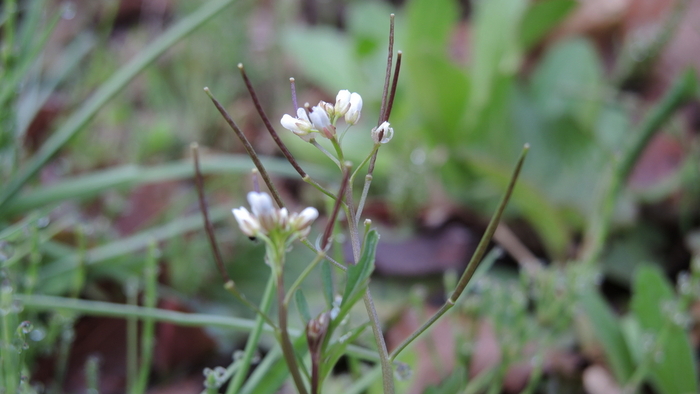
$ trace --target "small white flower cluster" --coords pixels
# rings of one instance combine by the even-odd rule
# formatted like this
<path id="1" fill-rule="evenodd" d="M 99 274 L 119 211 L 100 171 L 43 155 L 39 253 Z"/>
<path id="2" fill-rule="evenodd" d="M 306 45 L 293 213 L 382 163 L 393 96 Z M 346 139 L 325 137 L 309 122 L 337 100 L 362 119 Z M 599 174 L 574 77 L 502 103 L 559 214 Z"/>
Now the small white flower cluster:
<path id="1" fill-rule="evenodd" d="M 318 216 L 318 211 L 312 207 L 305 208 L 302 212 L 289 214 L 286 208 L 277 209 L 274 205 L 272 199 L 267 193 L 262 192 L 249 192 L 247 198 L 251 208 L 252 214 L 244 207 L 237 208 L 232 210 L 234 216 L 243 232 L 250 237 L 268 236 L 272 233 L 277 233 L 287 236 L 294 234 L 303 237 L 307 236 L 310 230 L 310 225 Z"/>
<path id="2" fill-rule="evenodd" d="M 328 139 L 334 138 L 336 131 L 336 125 L 337 120 L 343 117 L 348 125 L 353 125 L 357 123 L 361 117 L 362 103 L 362 97 L 357 93 L 352 93 L 347 90 L 342 90 L 338 92 L 335 105 L 322 101 L 317 105 L 307 110 L 306 108 L 298 108 L 296 117 L 286 114 L 281 118 L 281 125 L 307 141 L 315 137 L 313 133 L 318 132 Z"/>

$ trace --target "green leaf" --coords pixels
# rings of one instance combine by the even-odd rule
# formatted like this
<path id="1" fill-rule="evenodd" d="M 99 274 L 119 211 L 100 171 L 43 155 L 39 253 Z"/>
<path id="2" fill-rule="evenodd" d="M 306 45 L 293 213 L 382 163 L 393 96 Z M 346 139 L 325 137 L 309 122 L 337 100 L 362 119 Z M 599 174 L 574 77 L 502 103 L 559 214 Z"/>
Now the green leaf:
<path id="1" fill-rule="evenodd" d="M 409 83 L 404 84 L 409 93 L 405 96 L 410 100 L 411 107 L 426 120 L 431 131 L 425 134 L 429 137 L 442 136 L 456 128 L 457 122 L 462 116 L 468 95 L 469 86 L 466 73 L 449 58 L 449 40 L 458 18 L 457 6 L 455 2 L 450 0 L 418 0 L 408 3 L 406 13 L 406 32 L 398 35 L 406 36 L 405 47 L 406 55 L 403 60 L 402 74 Z M 437 128 L 443 133 L 433 133 Z"/>
<path id="2" fill-rule="evenodd" d="M 308 304 L 302 290 L 298 289 L 295 293 L 295 300 L 297 307 L 302 319 L 304 326 L 311 320 L 311 316 L 309 310 Z"/>
<path id="3" fill-rule="evenodd" d="M 475 2 L 472 42 L 472 65 L 471 72 L 472 88 L 470 100 L 470 116 L 478 118 L 483 110 L 490 104 L 494 90 L 500 79 L 514 75 L 519 69 L 521 53 L 519 37 L 521 20 L 527 8 L 527 0 L 490 0 Z"/>
<path id="4" fill-rule="evenodd" d="M 650 370 L 652 383 L 659 392 L 667 394 L 698 393 L 698 377 L 691 343 L 685 330 L 676 324 L 664 309 L 677 301 L 672 287 L 659 268 L 651 266 L 643 266 L 637 270 L 634 281 L 631 309 L 643 329 L 652 332 L 660 343 L 661 349 L 660 357 L 652 362 Z"/>
<path id="5" fill-rule="evenodd" d="M 527 49 L 538 43 L 549 31 L 563 20 L 579 3 L 573 0 L 542 0 L 534 3 L 527 11 L 523 19 L 520 38 L 522 47 Z"/>
<path id="6" fill-rule="evenodd" d="M 325 360 L 321 365 L 322 369 L 320 375 L 323 380 L 331 371 L 340 358 L 345 352 L 349 344 L 353 343 L 369 325 L 369 321 L 355 328 L 354 328 L 342 336 L 343 340 L 337 340 L 331 343 L 324 352 Z"/>
<path id="7" fill-rule="evenodd" d="M 284 360 L 281 356 L 280 346 L 276 346 L 273 350 L 268 353 L 260 364 L 253 372 L 241 389 L 239 394 L 273 394 L 279 392 L 280 388 L 288 378 L 289 374 L 289 370 Z M 308 351 L 305 335 L 301 335 L 293 341 L 293 345 L 297 354 L 303 357 Z"/>
<path id="8" fill-rule="evenodd" d="M 619 384 L 624 384 L 632 375 L 634 370 L 634 366 L 630 352 L 620 327 L 619 321 L 609 307 L 606 302 L 598 292 L 594 290 L 590 290 L 581 295 L 579 302 L 584 312 L 590 321 L 595 334 L 601 344 L 611 368 Z"/>
<path id="9" fill-rule="evenodd" d="M 352 301 L 357 294 L 362 294 L 367 284 L 367 282 L 374 269 L 376 250 L 380 236 L 376 230 L 370 230 L 366 235 L 364 240 L 362 253 L 358 262 L 354 265 L 349 266 L 347 272 L 347 278 L 346 285 L 341 305 L 341 309 L 348 305 L 352 306 Z"/>
<path id="10" fill-rule="evenodd" d="M 332 28 L 327 27 L 319 28 L 295 28 L 286 30 L 281 38 L 288 55 L 293 58 L 299 69 L 304 71 L 305 78 L 321 86 L 328 92 L 336 92 L 342 89 L 348 89 L 352 91 L 362 91 L 362 73 L 356 60 L 353 55 L 353 42 L 349 37 Z"/>
<path id="11" fill-rule="evenodd" d="M 455 23 L 459 16 L 457 8 L 457 3 L 451 0 L 415 0 L 408 3 L 406 10 L 406 21 L 407 31 L 402 33 L 406 36 L 406 47 L 410 49 L 410 53 L 419 50 L 421 54 L 428 53 L 445 53 L 444 50 L 448 42 Z"/>
<path id="12" fill-rule="evenodd" d="M 592 44 L 586 40 L 577 38 L 558 43 L 549 50 L 533 74 L 531 86 L 535 101 L 542 112 L 550 119 L 554 120 L 569 116 L 576 120 L 582 130 L 591 132 L 596 123 L 599 109 L 602 103 L 602 67 L 596 51 Z"/>
<path id="13" fill-rule="evenodd" d="M 330 263 L 326 261 L 321 263 L 321 274 L 324 296 L 326 300 L 327 305 L 328 309 L 332 308 L 335 293 L 333 281 L 333 276 L 331 268 Z"/>
<path id="14" fill-rule="evenodd" d="M 24 212 L 50 204 L 73 198 L 81 199 L 92 197 L 110 188 L 129 187 L 140 184 L 192 178 L 194 172 L 191 160 L 184 160 L 150 167 L 145 167 L 134 165 L 127 165 L 101 170 L 67 179 L 53 185 L 40 187 L 23 194 L 18 198 L 13 200 L 2 212 L 0 216 Z M 201 162 L 201 170 L 203 174 L 224 174 L 249 172 L 252 164 L 248 155 L 218 155 L 203 158 Z M 298 174 L 292 169 L 284 159 L 260 158 L 264 165 L 271 173 L 288 177 L 297 178 Z M 316 179 L 330 177 L 330 173 L 316 166 L 301 163 L 308 172 L 313 172 Z"/>

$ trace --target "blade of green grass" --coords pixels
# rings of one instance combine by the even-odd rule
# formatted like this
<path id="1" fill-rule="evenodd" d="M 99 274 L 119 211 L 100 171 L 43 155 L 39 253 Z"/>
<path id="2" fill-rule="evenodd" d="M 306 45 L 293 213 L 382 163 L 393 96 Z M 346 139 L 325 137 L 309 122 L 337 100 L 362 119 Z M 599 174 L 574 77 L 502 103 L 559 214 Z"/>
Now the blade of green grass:
<path id="1" fill-rule="evenodd" d="M 175 180 L 189 179 L 193 177 L 193 169 L 191 160 L 180 161 L 151 167 L 143 167 L 136 165 L 128 165 L 97 171 L 84 175 L 64 180 L 54 185 L 39 187 L 22 195 L 18 198 L 12 200 L 2 211 L 1 216 L 17 214 L 65 200 L 75 198 L 90 198 L 108 189 L 115 188 L 126 188 L 142 184 Z M 248 173 L 252 167 L 249 157 L 245 155 L 222 155 L 202 158 L 201 165 L 202 174 L 206 174 Z M 272 173 L 285 177 L 298 178 L 298 174 L 289 165 L 284 159 L 266 158 L 261 160 L 267 169 Z M 331 179 L 332 175 L 326 170 L 312 166 L 304 165 L 311 169 L 313 174 L 321 174 L 321 179 Z"/>
<path id="2" fill-rule="evenodd" d="M 103 262 L 115 257 L 121 256 L 146 249 L 150 242 L 159 242 L 187 232 L 197 230 L 203 227 L 202 216 L 198 213 L 186 217 L 174 220 L 162 226 L 156 227 L 110 243 L 90 249 L 84 254 L 85 265 L 89 266 Z M 46 280 L 71 271 L 78 267 L 80 255 L 76 252 L 49 264 L 42 269 L 40 280 Z M 210 214 L 211 221 L 215 222 L 231 215 L 229 205 L 212 208 Z"/>
<path id="3" fill-rule="evenodd" d="M 126 65 L 122 67 L 97 89 L 94 94 L 85 100 L 83 105 L 70 116 L 56 132 L 52 134 L 39 150 L 30 160 L 5 186 L 0 194 L 0 210 L 21 189 L 23 185 L 35 175 L 60 149 L 95 116 L 98 111 L 118 93 L 138 74 L 178 41 L 192 32 L 233 2 L 233 0 L 210 0 L 197 10 L 180 21 L 170 28 L 142 51 Z"/>

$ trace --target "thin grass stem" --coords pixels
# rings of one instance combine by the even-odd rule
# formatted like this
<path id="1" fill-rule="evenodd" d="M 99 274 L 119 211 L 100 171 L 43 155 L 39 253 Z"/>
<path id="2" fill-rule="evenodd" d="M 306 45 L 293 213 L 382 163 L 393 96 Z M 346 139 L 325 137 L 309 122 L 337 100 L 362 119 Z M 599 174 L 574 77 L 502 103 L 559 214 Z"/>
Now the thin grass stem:
<path id="1" fill-rule="evenodd" d="M 234 0 L 210 0 L 195 11 L 174 25 L 154 41 L 127 64 L 120 68 L 87 99 L 83 103 L 46 141 L 35 155 L 4 186 L 0 195 L 0 211 L 32 177 L 95 116 L 100 109 L 128 84 L 131 80 L 169 48 L 228 6 L 232 4 Z"/>
<path id="2" fill-rule="evenodd" d="M 151 317 L 143 319 L 142 333 L 141 338 L 141 357 L 137 380 L 134 389 L 131 391 L 135 394 L 140 394 L 145 393 L 147 386 L 150 373 L 155 341 L 155 320 Z M 148 255 L 145 262 L 144 275 L 144 306 L 148 308 L 155 308 L 157 303 L 158 268 L 157 261 L 157 245 L 154 240 L 149 247 Z"/>

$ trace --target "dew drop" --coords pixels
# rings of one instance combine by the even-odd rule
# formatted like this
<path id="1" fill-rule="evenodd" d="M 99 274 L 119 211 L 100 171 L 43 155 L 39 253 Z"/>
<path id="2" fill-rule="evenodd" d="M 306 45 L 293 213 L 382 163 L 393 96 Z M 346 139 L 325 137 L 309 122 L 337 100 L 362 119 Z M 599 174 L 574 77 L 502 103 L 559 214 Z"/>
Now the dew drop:
<path id="1" fill-rule="evenodd" d="M 400 363 L 400 362 L 395 364 L 395 376 L 397 380 L 402 381 L 406 381 L 410 379 L 413 373 L 413 372 L 409 365 L 405 363 Z"/>
<path id="2" fill-rule="evenodd" d="M 36 223 L 37 227 L 39 228 L 43 228 L 47 227 L 50 223 L 50 221 L 49 217 L 44 217 L 46 216 L 39 218 Z"/>
<path id="3" fill-rule="evenodd" d="M 20 323 L 19 327 L 24 334 L 28 334 L 33 330 L 33 326 L 31 322 L 29 321 L 22 321 L 24 322 Z"/>
<path id="4" fill-rule="evenodd" d="M 29 337 L 32 341 L 36 342 L 40 341 L 44 339 L 46 334 L 44 330 L 40 328 L 39 328 L 32 330 L 30 334 L 29 332 Z"/>

